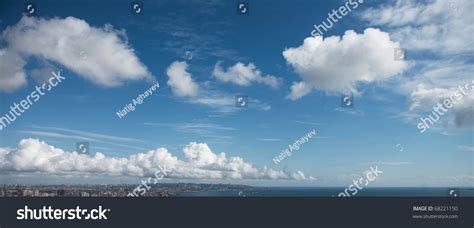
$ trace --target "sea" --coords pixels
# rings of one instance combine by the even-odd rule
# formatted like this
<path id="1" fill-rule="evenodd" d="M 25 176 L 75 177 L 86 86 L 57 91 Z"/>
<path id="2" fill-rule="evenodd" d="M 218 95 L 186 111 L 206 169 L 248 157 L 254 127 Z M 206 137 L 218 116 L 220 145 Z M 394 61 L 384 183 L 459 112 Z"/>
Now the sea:
<path id="1" fill-rule="evenodd" d="M 214 191 L 185 192 L 181 192 L 176 196 L 189 197 L 337 197 L 339 193 L 344 191 L 345 188 L 341 187 L 253 187 L 248 189 L 236 190 Z M 366 188 L 358 190 L 357 194 L 350 197 L 474 197 L 474 188 L 457 188 L 435 187 L 385 187 L 383 188 Z"/>

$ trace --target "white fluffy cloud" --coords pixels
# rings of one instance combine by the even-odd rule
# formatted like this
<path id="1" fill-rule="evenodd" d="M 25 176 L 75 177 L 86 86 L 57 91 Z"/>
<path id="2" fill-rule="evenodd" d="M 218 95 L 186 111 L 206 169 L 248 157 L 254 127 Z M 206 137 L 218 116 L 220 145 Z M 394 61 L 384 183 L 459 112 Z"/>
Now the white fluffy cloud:
<path id="1" fill-rule="evenodd" d="M 175 95 L 180 96 L 195 96 L 198 94 L 199 88 L 198 84 L 193 81 L 191 74 L 187 72 L 188 64 L 184 61 L 174 61 L 167 69 L 167 74 L 169 78 L 167 83 L 170 87 Z"/>
<path id="2" fill-rule="evenodd" d="M 127 43 L 124 31 L 114 30 L 111 25 L 105 25 L 102 29 L 91 26 L 85 21 L 74 17 L 46 19 L 24 16 L 18 23 L 5 29 L 1 35 L 0 40 L 6 44 L 5 48 L 0 51 L 0 91 L 11 92 L 26 84 L 25 74 L 23 68 L 28 58 L 33 57 L 60 64 L 95 84 L 107 87 L 120 86 L 124 81 L 132 80 L 153 79 L 146 66 L 140 62 L 133 49 Z"/>
<path id="3" fill-rule="evenodd" d="M 356 83 L 367 83 L 384 80 L 400 73 L 408 67 L 406 61 L 394 61 L 394 48 L 401 47 L 398 43 L 391 41 L 388 34 L 377 29 L 369 28 L 362 34 L 358 34 L 352 30 L 346 31 L 343 37 L 334 36 L 325 38 L 319 37 L 310 37 L 306 38 L 301 46 L 294 48 L 289 48 L 283 51 L 283 55 L 287 61 L 301 77 L 302 81 L 298 82 L 294 82 L 291 88 L 291 93 L 288 98 L 295 100 L 307 95 L 313 89 L 322 90 L 330 93 L 337 92 L 357 92 Z"/>
<path id="4" fill-rule="evenodd" d="M 231 113 L 240 110 L 235 108 L 235 95 L 230 94 L 217 91 L 204 83 L 200 85 L 193 80 L 192 74 L 187 71 L 189 65 L 184 61 L 174 61 L 167 69 L 167 74 L 169 78 L 167 83 L 170 87 L 172 91 L 176 96 L 185 97 L 186 102 L 206 106 L 212 108 L 214 112 L 222 113 Z M 252 103 L 251 108 L 256 108 L 262 110 L 267 110 L 271 109 L 271 106 L 257 99 L 252 99 L 251 102 Z M 252 68 L 248 68 L 254 73 L 259 71 Z M 272 79 L 265 79 L 268 81 L 272 81 Z"/>
<path id="5" fill-rule="evenodd" d="M 266 167 L 258 168 L 238 157 L 227 157 L 225 153 L 216 154 L 204 143 L 189 143 L 183 150 L 186 160 L 180 160 L 165 148 L 159 148 L 143 153 L 133 154 L 127 158 L 115 157 L 108 157 L 101 153 L 97 153 L 91 156 L 66 151 L 56 148 L 36 139 L 22 139 L 16 148 L 0 148 L 0 171 L 14 173 L 42 173 L 60 175 L 85 175 L 89 174 L 117 176 L 121 175 L 128 176 L 141 176 L 152 175 L 160 166 L 172 170 L 168 178 L 203 179 L 266 179 L 313 180 L 313 177 L 306 177 L 303 172 L 299 171 L 292 173 L 270 169 Z"/>
<path id="6" fill-rule="evenodd" d="M 362 18 L 369 22 L 372 26 L 381 26 L 390 33 L 392 38 L 400 42 L 402 46 L 408 49 L 408 53 L 422 54 L 429 57 L 416 61 L 415 71 L 398 85 L 395 89 L 408 96 L 409 109 L 410 115 L 423 116 L 433 111 L 433 106 L 452 95 L 460 87 L 471 81 L 474 68 L 472 62 L 474 47 L 474 40 L 471 36 L 474 32 L 474 18 L 472 14 L 474 7 L 474 1 L 468 0 L 432 0 L 428 1 L 398 0 L 393 4 L 388 4 L 368 9 L 362 13 Z M 472 108 L 474 104 L 474 96 L 466 96 L 455 104 L 443 118 L 443 127 L 472 127 L 474 123 L 474 112 Z"/>
<path id="7" fill-rule="evenodd" d="M 457 87 L 447 88 L 428 88 L 423 84 L 421 84 L 411 93 L 409 101 L 410 105 L 409 110 L 421 113 L 433 112 L 433 107 L 437 106 L 438 103 L 442 104 L 444 99 L 450 99 L 455 101 L 448 113 L 444 118 L 445 125 L 456 127 L 470 127 L 474 126 L 474 95 L 473 91 L 474 85 L 474 81 L 462 84 Z"/>
<path id="8" fill-rule="evenodd" d="M 25 71 L 24 73 L 23 66 L 27 63 L 24 59 L 16 53 L 8 49 L 0 49 L 0 91 L 8 92 L 12 92 L 19 88 L 27 83 L 26 76 Z"/>
<path id="9" fill-rule="evenodd" d="M 282 82 L 280 78 L 270 75 L 263 76 L 261 70 L 257 69 L 254 63 L 249 63 L 246 65 L 240 62 L 236 63 L 234 66 L 228 67 L 226 71 L 220 66 L 221 62 L 216 62 L 213 72 L 213 76 L 217 79 L 223 82 L 228 82 L 242 86 L 249 86 L 254 82 L 263 84 L 271 87 L 272 88 L 278 88 Z"/>
<path id="10" fill-rule="evenodd" d="M 472 73 L 474 70 L 474 65 L 470 64 L 468 60 L 459 59 L 453 60 L 449 58 L 442 58 L 439 60 L 419 60 L 408 77 L 401 78 L 397 83 L 390 87 L 398 93 L 408 96 L 408 120 L 414 120 L 419 121 L 417 117 L 426 116 L 433 111 L 433 106 L 454 94 L 462 86 L 472 83 Z M 467 90 L 471 95 L 466 95 L 449 110 L 448 114 L 444 115 L 441 121 L 444 131 L 448 128 L 462 128 L 474 126 L 474 112 L 472 108 L 474 105 L 474 96 L 469 85 Z"/>
<path id="11" fill-rule="evenodd" d="M 435 0 L 422 2 L 413 0 L 397 0 L 396 5 L 387 5 L 367 10 L 362 14 L 362 18 L 366 20 L 371 24 L 377 26 L 387 26 L 390 32 L 396 40 L 400 41 L 406 48 L 413 50 L 429 50 L 437 53 L 474 52 L 474 39 L 471 38 L 474 33 L 474 17 L 471 16 L 474 9 L 474 1 L 470 0 Z"/>

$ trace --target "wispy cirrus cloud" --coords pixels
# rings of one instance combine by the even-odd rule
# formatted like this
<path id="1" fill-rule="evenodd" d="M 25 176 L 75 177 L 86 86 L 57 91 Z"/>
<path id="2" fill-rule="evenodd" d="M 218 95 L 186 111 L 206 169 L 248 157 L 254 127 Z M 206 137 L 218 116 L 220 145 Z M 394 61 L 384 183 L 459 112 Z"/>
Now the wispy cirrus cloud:
<path id="1" fill-rule="evenodd" d="M 293 120 L 291 121 L 299 124 L 308 125 L 321 125 L 323 124 L 315 122 L 307 121 L 297 120 Z"/>
<path id="2" fill-rule="evenodd" d="M 266 142 L 275 142 L 282 141 L 281 139 L 277 138 L 256 138 L 256 140 Z"/>
<path id="3" fill-rule="evenodd" d="M 334 111 L 340 112 L 352 115 L 359 116 L 364 116 L 365 114 L 366 113 L 362 110 L 356 109 L 343 108 L 340 107 L 336 108 L 335 107 Z"/>
<path id="4" fill-rule="evenodd" d="M 233 137 L 232 134 L 236 129 L 232 127 L 227 127 L 212 123 L 144 123 L 144 125 L 149 126 L 165 127 L 170 128 L 177 132 L 187 134 L 191 134 L 206 138 L 208 139 L 208 142 L 217 143 L 231 144 L 231 141 Z"/>
<path id="5" fill-rule="evenodd" d="M 68 139 L 72 140 L 81 141 L 95 142 L 107 145 L 111 145 L 115 146 L 119 148 L 126 148 L 136 150 L 145 150 L 145 148 L 141 146 L 149 143 L 144 140 L 118 136 L 82 131 L 78 130 L 53 127 L 35 126 L 31 126 L 31 130 L 22 130 L 16 131 L 29 137 L 37 137 L 59 139 Z"/>
<path id="6" fill-rule="evenodd" d="M 393 4 L 386 4 L 376 7 L 370 8 L 361 14 L 362 18 L 375 26 L 385 26 L 395 39 L 401 41 L 406 48 L 414 50 L 426 50 L 438 54 L 468 53 L 474 51 L 474 42 L 470 34 L 474 34 L 474 20 L 471 13 L 474 9 L 474 2 L 470 0 L 436 0 L 430 1 L 398 0 Z"/>
<path id="7" fill-rule="evenodd" d="M 236 61 L 246 59 L 240 56 L 236 50 L 225 45 L 225 35 L 231 34 L 229 28 L 230 22 L 227 18 L 220 17 L 228 3 L 220 1 L 174 1 L 166 3 L 175 5 L 173 12 L 164 12 L 156 16 L 151 16 L 149 23 L 152 24 L 151 29 L 162 33 L 169 38 L 153 44 L 153 46 L 175 53 L 179 56 L 187 57 L 184 55 L 187 51 L 191 52 L 194 60 L 203 60 L 211 57 Z M 196 20 L 204 21 L 198 24 L 192 23 Z"/>
<path id="8" fill-rule="evenodd" d="M 235 105 L 235 95 L 220 92 L 216 91 L 208 91 L 192 99 L 188 100 L 188 102 L 195 104 L 203 105 L 212 108 L 214 112 L 223 114 L 227 114 L 236 112 L 244 110 L 241 108 L 237 108 Z M 270 104 L 261 101 L 255 98 L 250 97 L 248 101 L 249 105 L 249 109 L 253 109 L 262 111 L 266 111 L 272 108 Z"/>
<path id="9" fill-rule="evenodd" d="M 457 148 L 462 151 L 470 152 L 474 152 L 474 146 L 470 146 L 458 145 Z"/>
<path id="10" fill-rule="evenodd" d="M 470 35 L 474 32 L 474 20 L 471 15 L 474 8 L 474 2 L 469 0 L 434 0 L 430 1 L 398 0 L 385 4 L 381 4 L 363 11 L 360 17 L 372 26 L 377 26 L 389 33 L 392 38 L 400 43 L 402 47 L 407 48 L 414 61 L 413 68 L 407 72 L 406 76 L 397 80 L 389 86 L 398 93 L 408 98 L 408 110 L 402 118 L 409 117 L 409 121 L 428 115 L 437 103 L 450 96 L 459 87 L 471 82 L 474 68 L 472 64 L 474 41 Z M 474 102 L 474 96 L 470 95 L 464 98 L 453 107 L 448 114 L 443 117 L 442 131 L 437 131 L 446 135 L 446 130 L 456 130 L 460 128 L 471 128 L 474 123 L 474 118 L 472 106 Z M 415 56 L 423 56 L 422 59 Z"/>
<path id="11" fill-rule="evenodd" d="M 114 135 L 102 134 L 90 132 L 64 128 L 52 127 L 37 126 L 33 125 L 32 128 L 57 131 L 75 134 L 78 135 L 92 138 L 97 139 L 106 140 L 117 141 L 134 142 L 141 143 L 145 143 L 148 142 L 144 140 L 127 137 L 115 136 Z"/>
<path id="12" fill-rule="evenodd" d="M 415 163 L 408 161 L 380 161 L 376 162 L 372 162 L 371 164 L 383 165 L 394 166 L 401 166 L 408 165 L 412 165 Z"/>
<path id="13" fill-rule="evenodd" d="M 234 131 L 235 129 L 236 128 L 222 126 L 217 124 L 209 123 L 144 123 L 144 125 L 153 126 L 160 126 L 171 127 L 177 131 L 183 133 L 187 133 L 200 134 L 202 135 L 207 134 L 214 133 L 217 131 Z"/>

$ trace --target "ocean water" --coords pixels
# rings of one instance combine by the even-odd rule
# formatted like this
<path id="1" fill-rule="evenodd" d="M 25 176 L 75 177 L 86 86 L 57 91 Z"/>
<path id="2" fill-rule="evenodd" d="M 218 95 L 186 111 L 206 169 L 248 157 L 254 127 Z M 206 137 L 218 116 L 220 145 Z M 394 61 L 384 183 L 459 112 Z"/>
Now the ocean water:
<path id="1" fill-rule="evenodd" d="M 339 187 L 268 187 L 262 188 L 256 187 L 254 188 L 244 189 L 240 190 L 220 191 L 184 192 L 179 194 L 176 196 L 191 197 L 334 197 L 338 197 L 336 196 L 346 188 Z M 454 195 L 461 197 L 474 197 L 474 188 L 443 188 L 445 187 L 429 188 L 411 187 L 399 188 L 391 187 L 389 188 L 365 188 L 356 192 L 358 193 L 351 197 L 445 197 L 449 196 L 454 197 Z"/>

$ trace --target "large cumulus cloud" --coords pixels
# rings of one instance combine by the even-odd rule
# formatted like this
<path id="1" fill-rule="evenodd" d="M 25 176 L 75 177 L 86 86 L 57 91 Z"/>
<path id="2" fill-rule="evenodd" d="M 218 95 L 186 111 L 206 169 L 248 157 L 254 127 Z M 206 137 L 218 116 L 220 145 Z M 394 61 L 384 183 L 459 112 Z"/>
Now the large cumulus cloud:
<path id="1" fill-rule="evenodd" d="M 298 180 L 315 179 L 311 177 L 306 177 L 304 173 L 299 171 L 293 173 L 274 170 L 266 167 L 258 168 L 238 157 L 227 157 L 225 153 L 216 154 L 204 143 L 198 143 L 192 142 L 185 146 L 183 150 L 186 160 L 181 160 L 174 156 L 165 148 L 159 148 L 143 153 L 134 154 L 128 157 L 108 157 L 101 153 L 96 153 L 92 156 L 61 150 L 36 139 L 22 139 L 16 148 L 0 148 L 0 172 L 21 173 L 42 173 L 60 175 L 84 175 L 88 174 L 118 176 L 139 176 L 152 175 L 160 166 L 172 170 L 168 178 L 201 179 L 279 179 Z"/>
<path id="2" fill-rule="evenodd" d="M 356 83 L 367 83 L 385 80 L 402 72 L 408 67 L 406 61 L 394 61 L 394 49 L 400 47 L 399 43 L 391 41 L 389 34 L 376 29 L 368 28 L 362 34 L 358 34 L 352 30 L 346 31 L 342 38 L 335 36 L 324 38 L 319 36 L 306 38 L 301 46 L 287 49 L 283 51 L 283 55 L 286 60 L 295 70 L 301 78 L 301 81 L 293 83 L 291 87 L 291 93 L 288 98 L 295 100 L 307 95 L 312 89 L 321 90 L 329 93 L 340 92 L 357 92 Z"/>
<path id="3" fill-rule="evenodd" d="M 109 24 L 101 28 L 92 26 L 85 21 L 74 17 L 45 19 L 24 16 L 18 23 L 5 29 L 0 36 L 0 40 L 5 45 L 0 51 L 0 91 L 11 92 L 26 84 L 26 75 L 24 67 L 28 58 L 32 57 L 60 64 L 95 84 L 107 87 L 119 86 L 124 82 L 130 80 L 153 80 L 151 75 L 146 66 L 140 62 L 133 49 L 128 45 L 125 31 L 116 30 Z"/>

